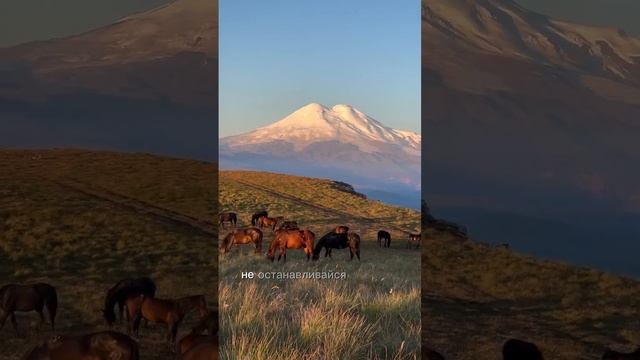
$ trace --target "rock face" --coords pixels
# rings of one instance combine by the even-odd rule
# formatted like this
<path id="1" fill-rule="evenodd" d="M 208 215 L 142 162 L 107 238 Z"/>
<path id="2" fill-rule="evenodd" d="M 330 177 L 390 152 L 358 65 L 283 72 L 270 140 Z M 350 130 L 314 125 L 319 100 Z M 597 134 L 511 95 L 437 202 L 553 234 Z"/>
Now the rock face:
<path id="1" fill-rule="evenodd" d="M 619 29 L 600 28 L 554 20 L 527 10 L 508 0 L 435 0 L 422 3 L 423 30 L 423 125 L 426 132 L 424 173 L 434 200 L 433 205 L 457 202 L 465 206 L 484 206 L 488 204 L 497 208 L 525 208 L 542 212 L 559 210 L 574 211 L 569 206 L 579 198 L 583 209 L 603 203 L 622 211 L 640 212 L 640 170 L 636 165 L 640 159 L 640 68 L 640 40 L 629 36 Z M 458 199 L 435 197 L 436 193 L 447 193 L 456 192 Z"/>
<path id="2" fill-rule="evenodd" d="M 313 102 L 301 108 L 277 122 L 244 134 L 224 138 L 220 140 L 220 152 L 222 165 L 268 170 L 290 167 L 287 171 L 305 175 L 322 176 L 346 180 L 361 186 L 392 184 L 402 187 L 420 189 L 420 165 L 421 135 L 414 132 L 392 129 L 349 105 L 337 105 L 330 108 Z"/>
<path id="3" fill-rule="evenodd" d="M 217 136 L 218 73 L 217 34 L 218 2 L 203 0 L 178 0 L 154 10 L 133 15 L 108 26 L 70 37 L 29 43 L 0 50 L 0 126 L 7 136 L 0 140 L 0 146 L 23 147 L 80 147 L 152 152 L 183 157 L 194 157 L 212 160 L 217 159 L 217 148 L 214 140 Z"/>

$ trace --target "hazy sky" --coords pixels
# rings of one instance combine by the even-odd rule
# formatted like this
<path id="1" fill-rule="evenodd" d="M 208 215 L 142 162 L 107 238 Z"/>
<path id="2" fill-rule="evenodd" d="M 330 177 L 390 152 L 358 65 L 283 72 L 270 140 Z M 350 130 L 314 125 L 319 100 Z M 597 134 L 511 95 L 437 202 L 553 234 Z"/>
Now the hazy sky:
<path id="1" fill-rule="evenodd" d="M 341 103 L 350 104 L 380 121 L 395 128 L 420 131 L 420 0 L 335 0 L 313 1 L 287 0 L 220 0 L 220 88 L 220 136 L 244 132 L 280 119 L 300 107 L 312 102 L 319 102 L 329 107 Z"/>
<path id="2" fill-rule="evenodd" d="M 135 12 L 147 10 L 169 2 L 169 0 L 0 0 L 0 48 L 34 40 L 43 40 L 75 34 L 112 23 L 121 18 Z"/>
<path id="3" fill-rule="evenodd" d="M 589 24 L 621 28 L 631 34 L 640 35 L 640 0 L 515 0 L 520 4 L 529 9 L 549 15 L 553 17 Z"/>

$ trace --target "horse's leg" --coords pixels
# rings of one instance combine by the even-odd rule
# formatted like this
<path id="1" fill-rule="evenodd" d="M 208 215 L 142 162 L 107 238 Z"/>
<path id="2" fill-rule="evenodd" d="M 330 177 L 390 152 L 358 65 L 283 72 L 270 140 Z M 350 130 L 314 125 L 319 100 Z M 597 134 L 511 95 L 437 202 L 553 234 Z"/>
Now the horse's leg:
<path id="1" fill-rule="evenodd" d="M 36 311 L 38 314 L 40 318 L 40 322 L 38 326 L 38 331 L 40 331 L 45 321 L 45 318 L 43 313 L 43 309 L 37 309 Z"/>
<path id="2" fill-rule="evenodd" d="M 19 337 L 20 335 L 17 324 L 16 315 L 15 317 L 15 312 L 11 312 L 11 321 L 17 336 Z"/>
<path id="3" fill-rule="evenodd" d="M 350 248 L 350 260 L 353 260 L 354 255 L 354 251 L 355 252 L 353 248 Z"/>
<path id="4" fill-rule="evenodd" d="M 137 313 L 135 318 L 131 327 L 131 333 L 135 335 L 137 338 L 139 335 L 139 327 L 142 316 L 140 313 Z"/>
<path id="5" fill-rule="evenodd" d="M 1 331 L 3 327 L 6 320 L 8 316 L 8 313 L 4 311 L 4 310 L 0 308 L 0 329 Z"/>
<path id="6" fill-rule="evenodd" d="M 360 251 L 358 248 L 356 251 L 356 255 L 359 261 L 360 261 Z"/>

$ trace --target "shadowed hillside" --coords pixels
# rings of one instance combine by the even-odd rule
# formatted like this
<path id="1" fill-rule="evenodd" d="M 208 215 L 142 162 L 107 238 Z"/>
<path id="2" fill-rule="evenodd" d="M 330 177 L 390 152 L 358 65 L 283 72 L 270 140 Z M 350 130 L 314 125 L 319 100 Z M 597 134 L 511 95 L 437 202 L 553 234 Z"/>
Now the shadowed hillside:
<path id="1" fill-rule="evenodd" d="M 57 334 L 81 333 L 106 329 L 101 311 L 107 289 L 124 277 L 151 276 L 158 286 L 157 297 L 170 298 L 205 293 L 211 306 L 215 306 L 217 293 L 217 257 L 215 237 L 216 168 L 208 163 L 159 157 L 150 155 L 66 150 L 34 151 L 3 151 L 0 157 L 0 283 L 18 283 L 49 282 L 59 290 L 59 306 L 57 321 Z M 16 359 L 37 343 L 51 336 L 49 327 L 37 332 L 37 315 L 33 313 L 18 314 L 18 324 L 24 336 L 17 339 L 8 320 L 0 334 L 0 359 Z M 165 329 L 159 325 L 141 329 L 141 354 L 144 359 L 172 359 L 164 341 Z M 196 317 L 192 313 L 181 327 L 180 337 L 192 326 Z M 126 329 L 117 325 L 122 332 Z"/>

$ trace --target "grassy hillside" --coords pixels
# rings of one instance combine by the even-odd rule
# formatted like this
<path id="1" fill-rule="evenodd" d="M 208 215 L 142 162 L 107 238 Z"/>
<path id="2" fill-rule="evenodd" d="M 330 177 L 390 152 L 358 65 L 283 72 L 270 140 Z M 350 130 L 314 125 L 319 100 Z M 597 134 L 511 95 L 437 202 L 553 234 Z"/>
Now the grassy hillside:
<path id="1" fill-rule="evenodd" d="M 546 359 L 570 360 L 581 359 L 600 359 L 607 346 L 622 351 L 633 351 L 640 343 L 640 283 L 594 270 L 575 267 L 561 263 L 535 260 L 504 249 L 493 248 L 471 241 L 462 241 L 444 233 L 426 231 L 422 256 L 422 304 L 423 340 L 425 345 L 442 353 L 449 359 L 474 360 L 495 359 L 499 357 L 502 345 L 510 336 L 532 341 L 540 346 Z"/>
<path id="2" fill-rule="evenodd" d="M 0 151 L 0 279 L 0 283 L 47 281 L 58 289 L 60 306 L 57 319 L 58 333 L 78 333 L 106 329 L 100 311 L 106 290 L 122 277 L 150 276 L 158 283 L 158 297 L 171 298 L 203 292 L 214 305 L 216 296 L 217 255 L 215 240 L 215 225 L 216 174 L 214 166 L 206 163 L 157 157 L 148 155 L 64 150 L 49 151 Z M 50 330 L 36 331 L 37 317 L 35 313 L 19 314 L 18 324 L 26 335 L 17 339 L 8 320 L 0 334 L 0 359 L 16 359 L 32 346 L 51 335 Z M 140 330 L 143 359 L 172 359 L 163 342 L 164 328 L 152 326 L 147 330 Z M 195 317 L 190 315 L 180 334 L 188 330 Z"/>
<path id="3" fill-rule="evenodd" d="M 248 224 L 252 213 L 258 209 L 268 209 L 271 216 L 284 216 L 315 232 L 318 238 L 339 224 L 345 224 L 362 236 L 361 261 L 349 261 L 348 250 L 334 250 L 332 259 L 322 257 L 316 262 L 307 262 L 301 250 L 289 250 L 287 264 L 268 262 L 264 255 L 273 236 L 270 230 L 265 230 L 266 240 L 262 255 L 254 255 L 251 248 L 237 249 L 220 259 L 220 290 L 222 359 L 418 359 L 420 351 L 419 281 L 420 277 L 419 251 L 405 249 L 406 232 L 419 230 L 420 216 L 418 212 L 368 200 L 333 181 L 259 172 L 237 171 L 220 171 L 220 207 L 222 211 L 236 211 L 243 226 Z M 289 280 L 241 279 L 242 271 L 264 272 L 327 271 L 346 272 L 346 280 L 315 280 L 305 279 Z M 378 229 L 388 229 L 393 237 L 391 249 L 379 249 L 376 239 Z"/>

